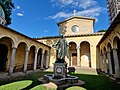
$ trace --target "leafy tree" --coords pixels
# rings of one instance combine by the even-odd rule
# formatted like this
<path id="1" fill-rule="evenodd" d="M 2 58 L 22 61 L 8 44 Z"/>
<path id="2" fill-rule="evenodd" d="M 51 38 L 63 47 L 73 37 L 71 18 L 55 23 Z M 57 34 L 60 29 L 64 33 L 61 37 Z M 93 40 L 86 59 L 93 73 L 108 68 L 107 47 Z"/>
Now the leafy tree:
<path id="1" fill-rule="evenodd" d="M 5 15 L 5 20 L 7 21 L 6 26 L 11 24 L 11 20 L 12 20 L 10 16 L 12 13 L 12 9 L 14 9 L 14 5 L 12 1 L 13 0 L 0 0 L 0 4 L 4 11 Z"/>
<path id="2" fill-rule="evenodd" d="M 108 30 L 102 29 L 104 30 L 100 30 L 97 32 L 106 32 Z"/>

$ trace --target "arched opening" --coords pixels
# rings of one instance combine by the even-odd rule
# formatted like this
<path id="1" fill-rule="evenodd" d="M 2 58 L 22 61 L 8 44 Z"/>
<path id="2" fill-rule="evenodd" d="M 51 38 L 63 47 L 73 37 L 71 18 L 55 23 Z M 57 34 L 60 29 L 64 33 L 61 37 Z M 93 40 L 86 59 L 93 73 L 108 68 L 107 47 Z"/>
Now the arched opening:
<path id="1" fill-rule="evenodd" d="M 118 39 L 117 44 L 117 50 L 119 63 L 119 69 L 120 67 L 120 39 Z"/>
<path id="2" fill-rule="evenodd" d="M 35 52 L 36 49 L 35 46 L 32 46 L 30 49 L 29 54 L 27 67 L 27 70 L 33 70 L 34 64 Z"/>
<path id="3" fill-rule="evenodd" d="M 112 47 L 110 43 L 108 43 L 108 49 L 110 52 L 111 62 L 112 66 L 111 64 L 112 68 L 112 74 L 115 74 L 115 67 L 113 55 Z"/>
<path id="4" fill-rule="evenodd" d="M 80 45 L 80 52 L 81 62 L 81 66 L 90 67 L 91 67 L 91 63 L 90 50 L 90 46 L 89 42 L 85 41 L 83 41 Z"/>
<path id="5" fill-rule="evenodd" d="M 46 69 L 47 58 L 47 54 L 48 54 L 47 50 L 45 50 L 44 55 L 43 67 L 44 68 Z"/>
<path id="6" fill-rule="evenodd" d="M 77 66 L 77 52 L 76 48 L 77 46 L 75 42 L 70 42 L 69 45 L 70 45 L 69 50 L 69 54 L 71 58 L 70 57 L 69 63 L 70 61 L 69 66 Z"/>
<path id="7" fill-rule="evenodd" d="M 5 71 L 6 69 L 6 64 L 8 51 L 8 47 L 4 44 L 0 44 L 0 71 Z"/>
<path id="8" fill-rule="evenodd" d="M 43 51 L 41 47 L 38 51 L 37 62 L 37 69 L 40 69 L 41 66 L 42 54 Z"/>
<path id="9" fill-rule="evenodd" d="M 25 51 L 27 47 L 26 43 L 22 42 L 20 43 L 18 44 L 20 45 L 18 45 L 15 57 L 14 68 L 14 72 L 19 72 L 23 71 L 24 64 L 25 56 L 26 52 Z"/>
<path id="10" fill-rule="evenodd" d="M 11 38 L 7 37 L 2 37 L 0 40 L 0 71 L 8 71 L 9 70 L 11 55 L 12 51 L 12 47 L 14 44 L 13 40 Z"/>
<path id="11" fill-rule="evenodd" d="M 117 56 L 119 64 L 119 69 L 120 67 L 120 41 L 119 37 L 116 36 L 114 39 L 113 44 L 113 48 L 117 49 L 117 55 L 118 57 Z"/>
<path id="12" fill-rule="evenodd" d="M 100 61 L 101 71 L 104 71 L 103 64 L 103 59 L 102 48 L 100 51 Z"/>
<path id="13" fill-rule="evenodd" d="M 109 73 L 108 63 L 108 59 L 106 49 L 104 46 L 104 68 L 106 71 L 106 73 Z"/>

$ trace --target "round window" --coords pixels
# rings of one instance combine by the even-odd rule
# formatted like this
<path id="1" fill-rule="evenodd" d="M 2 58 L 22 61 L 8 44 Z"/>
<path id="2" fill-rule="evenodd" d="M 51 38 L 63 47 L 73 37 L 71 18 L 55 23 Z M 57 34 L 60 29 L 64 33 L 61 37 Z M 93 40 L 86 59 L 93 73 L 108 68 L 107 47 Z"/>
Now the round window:
<path id="1" fill-rule="evenodd" d="M 76 33 L 79 32 L 79 27 L 77 25 L 73 25 L 75 26 L 72 26 L 71 30 L 72 28 L 72 32 Z"/>

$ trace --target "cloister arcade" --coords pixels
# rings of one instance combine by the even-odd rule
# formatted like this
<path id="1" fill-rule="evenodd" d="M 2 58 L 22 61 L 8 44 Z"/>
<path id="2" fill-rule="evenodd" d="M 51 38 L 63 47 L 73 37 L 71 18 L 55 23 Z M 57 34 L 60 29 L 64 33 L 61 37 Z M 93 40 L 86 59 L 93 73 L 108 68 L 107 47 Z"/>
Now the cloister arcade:
<path id="1" fill-rule="evenodd" d="M 110 42 L 106 43 L 103 45 L 101 45 L 100 51 L 100 55 L 99 58 L 100 56 L 100 61 L 99 62 L 101 71 L 105 73 L 114 76 L 112 77 L 120 78 L 120 36 L 114 35 L 114 37 L 110 39 Z"/>
<path id="2" fill-rule="evenodd" d="M 5 34 L 1 33 L 3 34 L 0 33 L 0 72 L 9 72 L 7 73 L 11 74 L 15 72 L 27 72 L 29 70 L 44 69 L 49 67 L 49 57 L 50 47 L 42 43 L 36 41 L 26 36 L 16 32 L 17 31 L 9 30 L 10 29 L 2 26 L 0 26 L 1 27 L 0 32 L 5 32 L 3 33 Z"/>
<path id="3" fill-rule="evenodd" d="M 91 67 L 91 60 L 90 56 L 91 58 L 90 49 L 90 43 L 87 41 L 83 41 L 78 44 L 76 42 L 72 41 L 70 42 L 69 43 L 70 47 L 69 48 L 69 52 L 70 56 L 69 65 L 72 66 L 76 66 L 87 67 Z"/>
<path id="4" fill-rule="evenodd" d="M 108 75 L 113 77 L 117 80 L 118 79 L 120 79 L 120 13 L 119 13 L 111 24 L 108 29 L 103 36 L 99 42 L 97 46 L 98 50 L 98 52 L 101 54 L 98 54 L 99 63 L 99 67 L 100 71 L 101 71 L 106 74 L 108 74 Z"/>

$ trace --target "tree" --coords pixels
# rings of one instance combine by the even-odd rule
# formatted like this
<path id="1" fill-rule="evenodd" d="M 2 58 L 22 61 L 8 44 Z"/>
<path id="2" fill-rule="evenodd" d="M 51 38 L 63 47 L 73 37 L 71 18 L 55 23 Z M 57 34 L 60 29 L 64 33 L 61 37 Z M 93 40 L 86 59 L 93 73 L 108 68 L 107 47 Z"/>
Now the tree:
<path id="1" fill-rule="evenodd" d="M 11 20 L 12 20 L 10 16 L 12 13 L 12 9 L 14 9 L 14 2 L 13 4 L 12 0 L 0 0 L 0 4 L 3 9 L 3 10 L 5 14 L 5 19 L 7 23 L 6 22 L 6 26 L 11 24 Z"/>
<path id="2" fill-rule="evenodd" d="M 102 29 L 104 30 L 100 30 L 97 32 L 106 32 L 108 30 Z"/>

